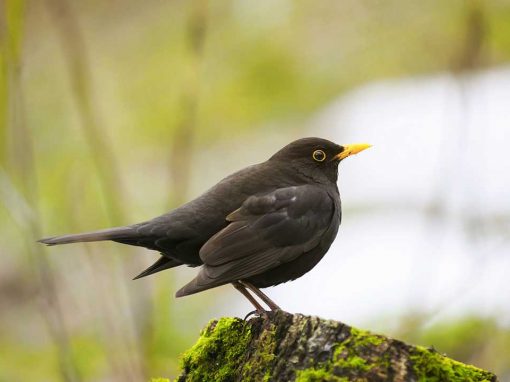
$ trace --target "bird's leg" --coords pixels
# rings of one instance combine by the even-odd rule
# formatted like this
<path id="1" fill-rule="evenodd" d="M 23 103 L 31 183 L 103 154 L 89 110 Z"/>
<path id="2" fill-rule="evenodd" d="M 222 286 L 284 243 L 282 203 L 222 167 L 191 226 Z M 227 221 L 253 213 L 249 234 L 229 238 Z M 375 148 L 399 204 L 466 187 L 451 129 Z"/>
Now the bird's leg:
<path id="1" fill-rule="evenodd" d="M 247 288 L 257 295 L 263 302 L 267 304 L 272 311 L 281 310 L 283 310 L 273 301 L 264 293 L 259 289 L 252 284 L 246 281 L 240 281 L 240 283 L 243 286 Z"/>
<path id="2" fill-rule="evenodd" d="M 232 282 L 232 285 L 249 300 L 252 305 L 256 308 L 255 312 L 259 314 L 261 314 L 265 313 L 265 310 L 258 302 L 248 291 L 244 285 L 240 282 L 238 281 L 234 281 L 236 282 Z M 251 311 L 250 314 L 252 313 Z"/>

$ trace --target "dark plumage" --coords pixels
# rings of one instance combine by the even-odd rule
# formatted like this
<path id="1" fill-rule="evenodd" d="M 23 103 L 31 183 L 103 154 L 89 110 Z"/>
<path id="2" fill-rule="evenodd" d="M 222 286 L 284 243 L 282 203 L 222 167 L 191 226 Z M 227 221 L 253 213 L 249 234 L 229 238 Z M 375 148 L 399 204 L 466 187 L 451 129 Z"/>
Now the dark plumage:
<path id="1" fill-rule="evenodd" d="M 365 144 L 342 146 L 321 138 L 305 138 L 293 142 L 283 148 L 265 162 L 245 168 L 227 177 L 196 199 L 170 212 L 151 220 L 133 225 L 80 234 L 60 236 L 39 240 L 49 245 L 109 240 L 159 251 L 162 255 L 157 262 L 135 278 L 139 278 L 180 265 L 201 266 L 198 276 L 175 293 L 178 298 L 232 282 L 258 309 L 262 309 L 245 288 L 250 289 L 273 309 L 279 307 L 257 289 L 274 285 L 298 278 L 313 268 L 328 250 L 336 235 L 341 219 L 341 209 L 338 189 L 336 185 L 339 161 L 370 146 Z"/>

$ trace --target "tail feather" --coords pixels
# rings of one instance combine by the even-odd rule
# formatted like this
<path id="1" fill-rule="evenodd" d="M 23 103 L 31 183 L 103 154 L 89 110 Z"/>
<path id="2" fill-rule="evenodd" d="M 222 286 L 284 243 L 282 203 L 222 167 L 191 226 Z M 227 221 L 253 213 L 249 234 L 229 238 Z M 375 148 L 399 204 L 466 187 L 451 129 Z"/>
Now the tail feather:
<path id="1" fill-rule="evenodd" d="M 138 275 L 132 280 L 135 280 L 147 276 L 148 276 L 161 271 L 178 266 L 184 264 L 179 261 L 165 256 L 161 256 L 157 261 Z"/>
<path id="2" fill-rule="evenodd" d="M 85 233 L 73 234 L 51 237 L 38 240 L 38 242 L 49 245 L 48 246 L 81 242 L 89 242 L 111 240 L 127 238 L 131 237 L 136 234 L 136 229 L 133 227 L 127 226 L 125 227 L 120 227 L 112 228 L 90 232 Z"/>

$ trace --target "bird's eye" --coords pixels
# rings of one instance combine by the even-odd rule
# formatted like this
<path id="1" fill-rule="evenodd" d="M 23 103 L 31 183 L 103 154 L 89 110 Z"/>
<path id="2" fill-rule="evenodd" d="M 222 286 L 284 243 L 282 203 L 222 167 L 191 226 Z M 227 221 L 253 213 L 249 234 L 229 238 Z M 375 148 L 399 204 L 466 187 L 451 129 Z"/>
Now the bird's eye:
<path id="1" fill-rule="evenodd" d="M 324 151 L 322 150 L 315 150 L 312 155 L 313 159 L 318 162 L 322 162 L 326 159 L 326 155 Z"/>

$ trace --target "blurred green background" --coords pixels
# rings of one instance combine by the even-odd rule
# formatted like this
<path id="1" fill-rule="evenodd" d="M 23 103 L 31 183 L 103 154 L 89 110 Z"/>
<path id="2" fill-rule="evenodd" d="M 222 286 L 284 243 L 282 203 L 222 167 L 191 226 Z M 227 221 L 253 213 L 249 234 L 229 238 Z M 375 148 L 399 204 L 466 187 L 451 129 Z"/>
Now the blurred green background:
<path id="1" fill-rule="evenodd" d="M 156 377 L 174 377 L 178 371 L 178 356 L 196 340 L 200 328 L 211 318 L 226 313 L 216 304 L 242 298 L 224 288 L 189 301 L 173 299 L 174 291 L 195 273 L 189 270 L 173 270 L 135 283 L 130 279 L 157 257 L 145 250 L 107 243 L 69 246 L 48 249 L 35 243 L 36 239 L 53 234 L 77 232 L 137 222 L 161 214 L 198 194 L 235 169 L 263 159 L 293 138 L 308 135 L 307 121 L 327 103 L 354 87 L 377 79 L 442 72 L 462 74 L 510 62 L 510 0 L 346 1 L 204 1 L 0 0 L 0 377 L 0 381 L 138 381 Z M 414 313 L 377 323 L 385 332 L 412 342 L 429 345 L 456 358 L 496 372 L 510 379 L 510 332 L 493 317 L 475 315 L 426 326 L 420 314 Z"/>

